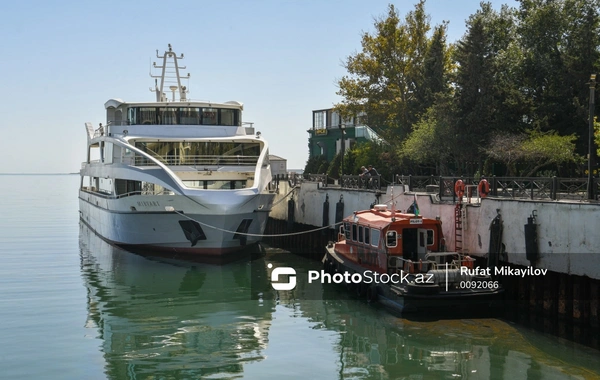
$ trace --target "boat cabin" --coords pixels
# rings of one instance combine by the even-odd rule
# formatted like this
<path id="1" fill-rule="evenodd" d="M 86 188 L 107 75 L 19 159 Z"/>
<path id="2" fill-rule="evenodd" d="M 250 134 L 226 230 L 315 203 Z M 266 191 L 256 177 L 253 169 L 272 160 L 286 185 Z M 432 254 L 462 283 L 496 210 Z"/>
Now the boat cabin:
<path id="1" fill-rule="evenodd" d="M 387 270 L 387 263 L 392 261 L 421 262 L 427 260 L 427 255 L 433 252 L 442 252 L 446 250 L 442 229 L 442 222 L 438 219 L 425 218 L 414 214 L 399 213 L 388 209 L 387 205 L 375 205 L 372 209 L 356 212 L 352 215 L 344 219 L 343 224 L 340 228 L 340 240 L 346 247 L 335 247 L 347 254 L 349 258 L 361 264 Z"/>

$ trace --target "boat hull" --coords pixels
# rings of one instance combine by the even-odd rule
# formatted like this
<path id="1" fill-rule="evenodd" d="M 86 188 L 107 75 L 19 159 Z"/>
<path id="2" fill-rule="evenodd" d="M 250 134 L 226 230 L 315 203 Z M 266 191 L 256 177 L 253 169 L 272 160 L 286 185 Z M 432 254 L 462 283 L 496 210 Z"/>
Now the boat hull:
<path id="1" fill-rule="evenodd" d="M 451 289 L 447 291 L 442 287 L 436 287 L 427 285 L 417 286 L 409 286 L 407 281 L 400 281 L 399 284 L 380 283 L 364 284 L 353 284 L 357 289 L 356 294 L 363 296 L 370 302 L 378 302 L 397 314 L 424 313 L 430 312 L 439 313 L 455 313 L 459 312 L 480 313 L 487 313 L 497 311 L 502 305 L 502 299 L 503 289 L 473 289 L 463 290 Z M 331 273 L 359 273 L 363 276 L 369 269 L 362 266 L 337 253 L 333 245 L 326 247 L 326 253 L 323 259 L 325 271 Z M 407 275 L 407 279 L 414 279 L 414 275 Z"/>
<path id="2" fill-rule="evenodd" d="M 179 195 L 135 196 L 118 199 L 113 199 L 82 191 L 79 196 L 80 212 L 80 219 L 102 238 L 112 243 L 140 253 L 174 253 L 187 255 L 220 256 L 237 252 L 253 246 L 261 240 L 267 221 L 273 198 L 273 194 L 261 194 L 250 196 L 236 196 L 235 201 L 230 199 L 227 205 L 221 204 L 217 205 L 203 204 L 198 197 L 193 198 Z"/>

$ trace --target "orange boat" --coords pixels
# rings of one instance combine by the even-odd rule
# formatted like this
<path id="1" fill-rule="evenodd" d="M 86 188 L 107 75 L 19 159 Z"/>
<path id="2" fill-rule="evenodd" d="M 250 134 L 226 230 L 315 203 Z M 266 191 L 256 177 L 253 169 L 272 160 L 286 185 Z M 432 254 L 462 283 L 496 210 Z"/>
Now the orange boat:
<path id="1" fill-rule="evenodd" d="M 458 252 L 447 252 L 441 220 L 428 218 L 416 214 L 400 213 L 388 209 L 387 205 L 375 205 L 372 209 L 356 212 L 343 220 L 336 243 L 329 242 L 323 261 L 324 266 L 322 282 L 345 283 L 348 288 L 354 288 L 359 296 L 366 296 L 369 301 L 377 301 L 399 312 L 409 312 L 436 309 L 446 309 L 449 305 L 454 309 L 462 305 L 470 307 L 475 305 L 486 308 L 497 305 L 503 290 L 500 283 L 493 278 L 493 268 L 476 266 L 473 258 Z"/>

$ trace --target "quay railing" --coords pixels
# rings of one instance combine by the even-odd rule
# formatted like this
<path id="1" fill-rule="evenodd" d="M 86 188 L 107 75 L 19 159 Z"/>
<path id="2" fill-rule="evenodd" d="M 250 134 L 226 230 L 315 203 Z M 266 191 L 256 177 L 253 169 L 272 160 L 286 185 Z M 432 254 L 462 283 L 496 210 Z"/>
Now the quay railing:
<path id="1" fill-rule="evenodd" d="M 582 200 L 587 199 L 588 178 L 542 177 L 499 177 L 493 176 L 486 178 L 489 185 L 489 196 L 514 199 L 559 200 Z M 457 180 L 461 179 L 467 187 L 467 196 L 477 196 L 477 188 L 481 178 L 469 177 L 416 176 L 408 176 L 396 175 L 394 182 L 405 186 L 407 191 L 436 193 L 441 197 L 456 197 L 454 187 Z M 593 184 L 596 194 L 600 194 L 600 178 L 593 178 Z"/>
<path id="2" fill-rule="evenodd" d="M 466 184 L 466 196 L 477 197 L 480 178 L 467 177 L 426 176 L 398 175 L 394 176 L 393 181 L 386 181 L 380 176 L 368 178 L 351 175 L 344 175 L 340 180 L 335 180 L 325 174 L 317 174 L 306 173 L 302 174 L 290 174 L 274 176 L 274 180 L 288 180 L 295 185 L 304 182 L 319 182 L 322 187 L 334 187 L 352 189 L 358 189 L 370 191 L 384 191 L 386 186 L 391 184 L 404 185 L 405 191 L 418 192 L 425 192 L 439 195 L 440 199 L 457 199 L 454 189 L 456 181 L 460 179 Z M 588 178 L 547 177 L 499 177 L 493 176 L 486 178 L 489 184 L 489 196 L 514 199 L 547 200 L 587 200 L 587 194 Z M 596 194 L 596 199 L 600 199 L 600 178 L 593 178 L 594 194 Z"/>

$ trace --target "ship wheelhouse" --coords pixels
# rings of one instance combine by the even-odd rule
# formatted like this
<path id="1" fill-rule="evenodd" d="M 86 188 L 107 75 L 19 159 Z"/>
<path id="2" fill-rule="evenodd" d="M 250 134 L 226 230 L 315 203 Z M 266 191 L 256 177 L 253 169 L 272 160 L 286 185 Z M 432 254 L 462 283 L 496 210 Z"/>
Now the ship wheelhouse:
<path id="1" fill-rule="evenodd" d="M 420 260 L 424 261 L 427 253 L 445 251 L 444 240 L 440 220 L 425 218 L 411 214 L 398 213 L 388 210 L 385 205 L 376 205 L 374 209 L 357 212 L 345 219 L 340 230 L 340 237 L 344 239 L 349 251 L 356 251 L 359 257 L 375 256 L 384 255 L 386 258 L 385 262 L 389 262 L 390 258 L 394 260 L 399 259 L 416 262 Z M 379 260 L 378 266 L 382 266 L 383 260 Z"/>

